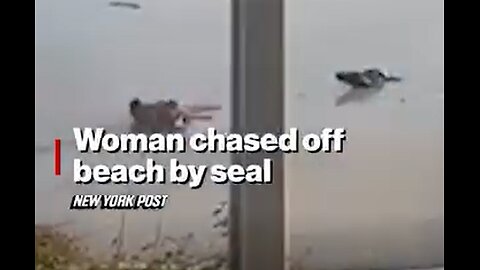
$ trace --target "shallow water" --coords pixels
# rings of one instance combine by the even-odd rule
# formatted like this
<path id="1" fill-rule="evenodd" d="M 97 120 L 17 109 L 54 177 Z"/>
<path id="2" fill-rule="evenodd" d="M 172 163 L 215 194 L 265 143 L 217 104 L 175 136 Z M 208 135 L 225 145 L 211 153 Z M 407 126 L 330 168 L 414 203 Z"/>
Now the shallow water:
<path id="1" fill-rule="evenodd" d="M 343 154 L 296 154 L 287 156 L 288 203 L 293 254 L 301 253 L 305 245 L 312 245 L 315 256 L 308 259 L 310 265 L 336 269 L 356 265 L 423 265 L 443 262 L 443 209 L 444 205 L 443 138 L 443 1 L 398 1 L 362 0 L 330 1 L 286 1 L 286 87 L 287 127 L 296 126 L 304 132 L 319 132 L 324 127 L 343 127 L 347 129 L 348 140 Z M 81 232 L 98 249 L 105 250 L 118 230 L 120 215 L 117 211 L 69 211 L 68 207 L 72 194 L 126 192 L 125 186 L 77 186 L 72 182 L 71 161 L 77 154 L 71 145 L 64 145 L 62 152 L 62 177 L 53 177 L 53 158 L 48 147 L 56 137 L 72 141 L 74 126 L 105 126 L 115 130 L 125 130 L 128 125 L 127 103 L 134 96 L 151 101 L 161 98 L 176 98 L 187 103 L 223 104 L 223 111 L 215 114 L 214 126 L 221 130 L 229 130 L 229 1 L 141 1 L 142 9 L 138 11 L 110 8 L 104 2 L 64 0 L 42 1 L 36 3 L 36 144 L 47 147 L 36 153 L 36 222 L 73 221 L 72 229 Z M 206 184 L 201 190 L 191 190 L 187 187 L 169 185 L 133 186 L 131 192 L 145 193 L 164 192 L 172 195 L 168 207 L 160 213 L 138 211 L 127 214 L 127 248 L 134 250 L 152 237 L 161 219 L 164 234 L 179 235 L 194 231 L 202 238 L 213 238 L 211 213 L 216 203 L 227 198 L 228 186 Z M 360 68 L 366 65 L 380 65 L 402 75 L 405 80 L 367 98 L 353 98 L 341 106 L 335 106 L 335 99 L 347 90 L 332 79 L 333 71 Z M 179 156 L 186 164 L 229 164 L 228 156 L 223 154 Z M 88 163 L 141 162 L 138 155 L 90 155 L 82 156 Z M 166 162 L 172 156 L 156 155 L 155 160 Z M 205 130 L 208 124 L 200 122 L 193 130 Z"/>

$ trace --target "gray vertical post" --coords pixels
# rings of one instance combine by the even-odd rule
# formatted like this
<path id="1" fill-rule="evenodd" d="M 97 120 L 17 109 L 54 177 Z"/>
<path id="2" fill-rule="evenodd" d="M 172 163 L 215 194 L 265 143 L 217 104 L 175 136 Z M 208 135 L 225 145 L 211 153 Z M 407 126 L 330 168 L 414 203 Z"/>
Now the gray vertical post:
<path id="1" fill-rule="evenodd" d="M 236 133 L 276 133 L 283 132 L 284 121 L 283 18 L 283 0 L 232 0 L 232 131 Z M 253 154 L 246 153 L 232 154 L 232 162 L 246 167 L 251 164 L 263 164 L 263 158 L 271 158 L 273 162 L 273 184 L 267 185 L 253 185 L 246 183 L 239 185 L 232 185 L 230 197 L 230 260 L 232 270 L 283 270 L 286 266 L 285 260 L 286 252 L 284 173 L 283 155 L 281 152 L 270 154 L 261 152 Z"/>

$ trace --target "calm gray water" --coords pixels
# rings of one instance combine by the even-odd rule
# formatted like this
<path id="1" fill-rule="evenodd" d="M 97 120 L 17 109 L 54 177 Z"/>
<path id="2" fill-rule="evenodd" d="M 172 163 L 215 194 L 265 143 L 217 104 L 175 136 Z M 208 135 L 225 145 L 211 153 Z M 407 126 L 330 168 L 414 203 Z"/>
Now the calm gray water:
<path id="1" fill-rule="evenodd" d="M 311 265 L 332 268 L 359 266 L 427 265 L 431 263 L 443 263 L 444 156 L 443 139 L 444 91 L 443 74 L 443 0 L 412 1 L 384 0 L 286 0 L 286 66 L 287 126 L 297 126 L 305 132 L 319 131 L 324 127 L 346 127 L 349 136 L 344 154 L 290 155 L 287 159 L 290 225 L 293 253 L 301 253 L 301 247 L 311 244 L 315 255 L 307 259 Z M 213 126 L 226 131 L 229 126 L 229 38 L 230 2 L 214 0 L 187 0 L 137 1 L 143 6 L 140 11 L 110 8 L 107 1 L 36 0 L 36 145 L 50 145 L 55 137 L 73 139 L 72 126 L 106 126 L 123 131 L 128 123 L 127 102 L 135 96 L 151 101 L 161 98 L 177 98 L 187 103 L 219 103 L 225 110 L 216 114 Z M 72 194 L 121 192 L 126 188 L 107 186 L 76 187 L 71 177 L 71 159 L 77 155 L 72 147 L 64 146 L 62 176 L 53 177 L 52 152 L 36 153 L 36 222 L 74 221 L 73 229 L 82 233 L 100 250 L 107 248 L 119 225 L 119 212 L 71 211 L 67 210 Z M 167 192 L 172 198 L 163 213 L 132 212 L 127 215 L 127 247 L 134 249 L 152 237 L 156 223 L 162 220 L 165 234 L 178 235 L 193 231 L 203 237 L 212 237 L 210 213 L 215 204 L 227 197 L 227 187 L 208 185 L 199 190 L 168 186 L 135 187 L 134 192 L 143 193 Z M 335 108 L 335 98 L 347 91 L 331 77 L 335 71 L 377 65 L 406 77 L 403 83 L 390 86 L 377 95 Z M 181 161 L 197 164 L 229 163 L 227 155 L 182 155 Z M 139 162 L 138 157 L 90 155 L 83 157 L 88 163 Z M 193 129 L 202 130 L 208 126 L 202 123 Z M 155 159 L 166 161 L 171 157 L 162 156 Z"/>

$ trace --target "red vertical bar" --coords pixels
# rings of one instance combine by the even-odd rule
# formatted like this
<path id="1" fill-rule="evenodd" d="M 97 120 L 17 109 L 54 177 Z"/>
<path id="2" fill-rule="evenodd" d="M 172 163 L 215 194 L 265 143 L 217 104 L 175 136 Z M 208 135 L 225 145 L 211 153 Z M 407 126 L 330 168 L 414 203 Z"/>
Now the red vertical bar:
<path id="1" fill-rule="evenodd" d="M 54 169 L 55 175 L 59 176 L 61 173 L 61 152 L 61 140 L 57 138 L 54 142 Z"/>

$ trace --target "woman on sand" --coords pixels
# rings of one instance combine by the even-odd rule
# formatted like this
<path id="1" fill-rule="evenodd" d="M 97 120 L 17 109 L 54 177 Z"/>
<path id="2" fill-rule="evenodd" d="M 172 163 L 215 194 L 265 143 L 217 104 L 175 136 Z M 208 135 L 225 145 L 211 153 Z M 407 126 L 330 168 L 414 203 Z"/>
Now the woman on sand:
<path id="1" fill-rule="evenodd" d="M 181 106 L 176 100 L 161 100 L 155 103 L 144 104 L 139 98 L 135 98 L 129 103 L 130 110 L 133 120 L 130 131 L 134 133 L 144 133 L 148 134 L 157 133 L 169 133 L 178 132 L 183 133 L 193 120 L 199 120 L 208 121 L 214 118 L 210 115 L 201 115 L 202 112 L 220 110 L 222 106 L 202 105 Z"/>

